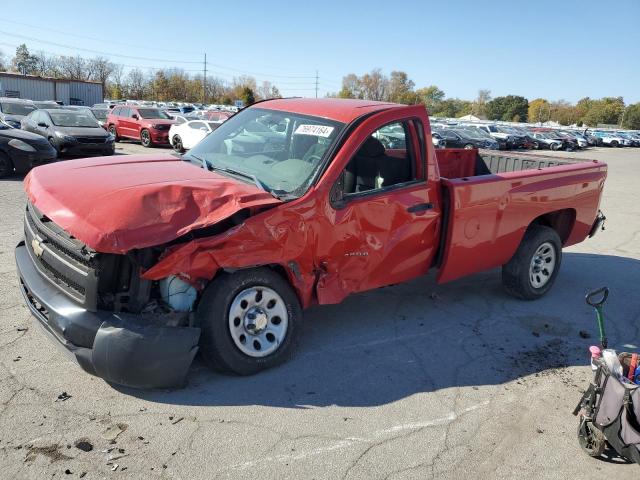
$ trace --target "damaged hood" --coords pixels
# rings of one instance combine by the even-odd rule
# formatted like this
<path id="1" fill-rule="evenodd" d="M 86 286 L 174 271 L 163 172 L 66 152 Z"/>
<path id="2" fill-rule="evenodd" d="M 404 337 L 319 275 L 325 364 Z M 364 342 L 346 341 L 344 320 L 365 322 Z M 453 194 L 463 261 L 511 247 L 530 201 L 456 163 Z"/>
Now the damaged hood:
<path id="1" fill-rule="evenodd" d="M 38 210 L 72 235 L 96 251 L 106 253 L 124 253 L 130 250 L 158 245 L 171 241 L 193 230 L 213 225 L 243 209 L 274 205 L 282 202 L 254 185 L 209 171 L 171 155 L 129 155 L 93 158 L 60 162 L 35 168 L 25 179 L 25 189 L 30 200 Z"/>

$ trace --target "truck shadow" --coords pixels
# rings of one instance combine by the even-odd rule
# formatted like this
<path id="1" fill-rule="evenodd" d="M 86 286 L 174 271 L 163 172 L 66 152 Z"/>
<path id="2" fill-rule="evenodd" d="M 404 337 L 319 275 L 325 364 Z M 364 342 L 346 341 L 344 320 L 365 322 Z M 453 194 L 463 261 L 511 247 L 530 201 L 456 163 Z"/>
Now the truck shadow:
<path id="1" fill-rule="evenodd" d="M 584 303 L 584 293 L 604 285 L 609 286 L 612 292 L 606 307 L 608 337 L 613 348 L 632 348 L 640 343 L 640 303 L 637 299 L 636 287 L 640 282 L 640 261 L 623 257 L 565 252 L 561 272 L 553 289 L 541 301 L 525 302 L 511 298 L 501 289 L 499 269 L 439 287 L 433 274 L 405 284 L 353 296 L 340 305 L 315 307 L 307 312 L 299 350 L 292 360 L 278 368 L 250 377 L 231 377 L 212 373 L 198 360 L 193 364 L 186 389 L 170 391 L 142 391 L 116 387 L 124 393 L 165 404 L 222 406 L 253 405 L 296 408 L 309 408 L 333 405 L 366 407 L 386 404 L 423 392 L 432 392 L 454 387 L 474 388 L 505 383 L 517 379 L 522 383 L 538 381 L 537 376 L 556 375 L 567 385 L 581 384 L 586 377 L 574 378 L 572 372 L 561 367 L 588 365 L 587 350 L 589 345 L 599 343 L 593 310 Z"/>

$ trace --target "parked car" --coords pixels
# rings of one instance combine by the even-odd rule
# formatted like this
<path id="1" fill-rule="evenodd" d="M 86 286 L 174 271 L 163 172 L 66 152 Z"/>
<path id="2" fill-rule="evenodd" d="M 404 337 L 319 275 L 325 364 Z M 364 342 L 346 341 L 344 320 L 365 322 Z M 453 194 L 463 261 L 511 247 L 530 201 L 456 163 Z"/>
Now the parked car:
<path id="1" fill-rule="evenodd" d="M 186 150 L 190 149 L 213 131 L 220 126 L 220 123 L 210 122 L 199 120 L 192 120 L 172 125 L 169 131 L 169 139 L 170 143 L 176 152 L 182 153 Z"/>
<path id="2" fill-rule="evenodd" d="M 0 178 L 12 174 L 14 171 L 18 173 L 25 173 L 33 167 L 52 161 L 56 160 L 56 151 L 45 138 L 38 135 L 18 129 L 12 127 L 0 121 Z"/>
<path id="3" fill-rule="evenodd" d="M 127 138 L 139 140 L 144 147 L 150 147 L 156 145 L 169 145 L 169 129 L 175 122 L 168 114 L 158 108 L 152 107 L 142 107 L 126 105 L 121 105 L 113 108 L 108 115 L 106 122 L 108 131 L 113 135 L 116 141 L 122 138 Z"/>
<path id="4" fill-rule="evenodd" d="M 67 108 L 55 101 L 51 100 L 52 101 L 33 101 L 33 104 L 39 109 L 58 109 Z"/>
<path id="5" fill-rule="evenodd" d="M 22 122 L 22 129 L 40 135 L 49 141 L 59 155 L 81 156 L 112 155 L 114 151 L 114 137 L 100 126 L 93 116 L 82 111 L 63 109 L 39 109 L 30 113 Z"/>
<path id="6" fill-rule="evenodd" d="M 21 122 L 23 118 L 36 109 L 36 107 L 32 101 L 5 97 L 0 97 L 0 121 L 1 121 L 14 128 L 21 128 Z"/>
<path id="7" fill-rule="evenodd" d="M 99 108 L 92 108 L 90 109 L 91 113 L 98 122 L 102 128 L 103 127 L 106 131 L 107 127 L 106 125 L 107 117 L 110 111 L 109 109 Z"/>
<path id="8" fill-rule="evenodd" d="M 603 145 L 611 147 L 622 147 L 624 144 L 624 139 L 613 132 L 603 131 L 594 131 L 593 134 L 597 137 L 602 139 Z"/>
<path id="9" fill-rule="evenodd" d="M 550 132 L 542 131 L 533 131 L 532 134 L 534 141 L 534 149 L 548 149 L 556 151 L 567 147 L 563 139 L 554 134 Z"/>
<path id="10" fill-rule="evenodd" d="M 219 127 L 181 158 L 159 154 L 152 159 L 136 156 L 63 162 L 34 169 L 26 179 L 25 240 L 16 247 L 17 270 L 28 308 L 45 329 L 77 358 L 81 368 L 112 383 L 145 388 L 182 385 L 196 352 L 208 365 L 234 374 L 250 375 L 288 360 L 301 334 L 302 310 L 316 304 L 337 304 L 349 295 L 416 279 L 435 265 L 441 283 L 502 266 L 502 281 L 509 295 L 533 301 L 550 291 L 560 270 L 563 249 L 594 235 L 604 220 L 598 209 L 608 166 L 598 161 L 525 156 L 491 154 L 487 158 L 475 150 L 432 149 L 426 108 L 357 100 L 288 98 L 262 102 L 244 109 Z M 381 130 L 406 133 L 392 143 L 408 147 L 387 149 L 379 138 Z M 57 258 L 55 282 L 44 264 Z"/>
<path id="11" fill-rule="evenodd" d="M 94 109 L 112 109 L 116 106 L 120 104 L 119 103 L 113 102 L 102 102 L 104 103 L 99 103 L 95 104 L 90 108 Z"/>
<path id="12" fill-rule="evenodd" d="M 431 134 L 444 140 L 447 148 L 463 148 L 467 149 L 480 148 L 491 148 L 498 149 L 498 145 L 496 141 L 486 139 L 478 135 L 474 135 L 462 129 L 434 129 Z"/>
<path id="13" fill-rule="evenodd" d="M 624 142 L 623 145 L 626 146 L 632 147 L 636 147 L 640 146 L 640 137 L 638 137 L 630 132 L 616 132 L 617 135 L 623 138 Z"/>
<path id="14" fill-rule="evenodd" d="M 506 147 L 509 149 L 517 147 L 517 140 L 514 135 L 512 135 L 500 130 L 496 125 L 488 124 L 481 124 L 479 125 L 473 125 L 473 127 L 486 132 L 493 138 L 497 140 L 502 140 L 506 143 Z"/>

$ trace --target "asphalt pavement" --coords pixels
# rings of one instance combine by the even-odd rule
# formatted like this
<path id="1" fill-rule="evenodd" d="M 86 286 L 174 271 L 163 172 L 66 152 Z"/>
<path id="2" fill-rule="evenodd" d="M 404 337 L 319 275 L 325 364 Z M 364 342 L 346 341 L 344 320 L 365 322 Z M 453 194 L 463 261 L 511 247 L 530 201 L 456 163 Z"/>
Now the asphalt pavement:
<path id="1" fill-rule="evenodd" d="M 550 294 L 536 302 L 522 302 L 509 297 L 501 287 L 499 269 L 437 286 L 433 274 L 408 283 L 353 296 L 340 305 L 315 307 L 306 312 L 298 356 L 281 367 L 250 377 L 228 377 L 211 372 L 198 360 L 193 364 L 186 389 L 167 391 L 139 391 L 113 386 L 83 372 L 43 335 L 25 307 L 18 289 L 13 256 L 14 247 L 21 238 L 25 199 L 20 176 L 0 182 L 0 479 L 78 478 L 275 479 L 477 479 L 638 478 L 640 467 L 616 459 L 594 460 L 582 453 L 576 439 L 577 420 L 571 413 L 590 377 L 587 347 L 598 342 L 594 313 L 583 301 L 586 291 L 605 285 L 612 289 L 606 309 L 610 343 L 619 350 L 640 349 L 640 209 L 640 150 L 602 148 L 558 155 L 599 159 L 610 163 L 601 209 L 607 214 L 606 231 L 565 251 L 561 272 Z M 145 149 L 136 144 L 119 143 L 118 152 L 154 154 L 168 149 Z"/>

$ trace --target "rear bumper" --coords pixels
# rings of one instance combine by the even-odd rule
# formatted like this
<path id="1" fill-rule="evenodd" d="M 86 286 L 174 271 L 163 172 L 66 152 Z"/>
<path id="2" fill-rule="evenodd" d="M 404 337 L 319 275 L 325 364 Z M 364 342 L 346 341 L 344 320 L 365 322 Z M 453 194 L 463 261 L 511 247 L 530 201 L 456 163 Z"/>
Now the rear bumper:
<path id="1" fill-rule="evenodd" d="M 136 315 L 103 311 L 91 312 L 79 306 L 38 273 L 25 245 L 22 241 L 16 248 L 15 253 L 21 291 L 28 307 L 50 339 L 58 345 L 87 372 L 115 384 L 137 388 L 166 388 L 184 386 L 188 370 L 197 352 L 200 329 L 193 327 L 170 327 L 152 324 Z"/>

